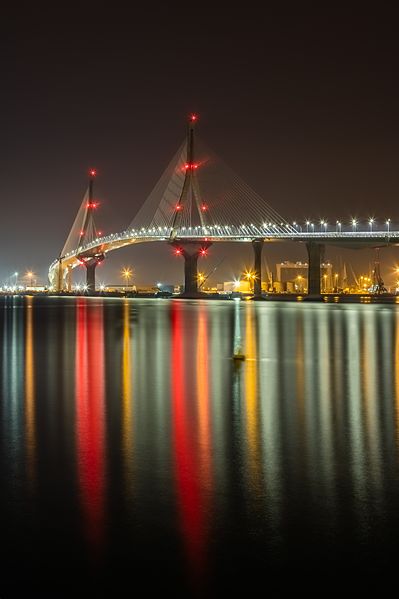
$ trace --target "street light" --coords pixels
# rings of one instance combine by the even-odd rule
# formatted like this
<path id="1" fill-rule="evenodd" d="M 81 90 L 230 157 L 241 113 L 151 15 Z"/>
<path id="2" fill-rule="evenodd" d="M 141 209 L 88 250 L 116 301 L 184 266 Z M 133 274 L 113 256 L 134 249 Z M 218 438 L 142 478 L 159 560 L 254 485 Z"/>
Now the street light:
<path id="1" fill-rule="evenodd" d="M 252 286 L 253 288 L 253 284 L 255 277 L 256 279 L 255 274 L 253 271 L 246 271 L 244 274 L 245 278 L 248 280 L 250 289 L 251 291 L 251 280 L 252 282 Z"/>
<path id="2" fill-rule="evenodd" d="M 389 234 L 390 230 L 390 225 L 391 219 L 387 219 L 386 223 L 387 227 L 387 231 Z"/>
<path id="3" fill-rule="evenodd" d="M 356 219 L 352 219 L 352 231 L 355 232 L 356 230 L 357 225 L 357 221 Z"/>
<path id="4" fill-rule="evenodd" d="M 372 232 L 373 228 L 374 218 L 370 218 L 369 220 L 370 232 Z"/>
<path id="5" fill-rule="evenodd" d="M 341 233 L 342 229 L 342 224 L 338 219 L 336 222 L 336 232 L 337 232 Z"/>
<path id="6" fill-rule="evenodd" d="M 309 232 L 309 229 L 310 221 L 307 220 L 306 223 L 306 231 Z"/>
<path id="7" fill-rule="evenodd" d="M 130 279 L 132 276 L 132 269 L 129 267 L 124 267 L 121 272 L 121 275 L 125 280 L 126 285 L 128 288 Z"/>
<path id="8" fill-rule="evenodd" d="M 32 271 L 27 271 L 25 276 L 29 281 L 29 286 L 32 287 L 32 281 L 34 274 Z"/>

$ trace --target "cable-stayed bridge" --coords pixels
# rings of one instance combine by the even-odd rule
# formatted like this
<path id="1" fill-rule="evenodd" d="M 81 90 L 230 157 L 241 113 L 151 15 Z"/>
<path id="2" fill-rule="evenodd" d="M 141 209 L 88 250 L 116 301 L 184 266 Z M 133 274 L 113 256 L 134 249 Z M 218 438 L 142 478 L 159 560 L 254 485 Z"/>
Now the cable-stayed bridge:
<path id="1" fill-rule="evenodd" d="M 399 243 L 399 232 L 393 229 L 389 218 L 380 230 L 371 218 L 364 231 L 354 219 L 349 231 L 337 220 L 333 229 L 323 220 L 317 227 L 308 220 L 303 227 L 295 223 L 290 224 L 228 167 L 196 134 L 197 115 L 190 115 L 185 139 L 152 191 L 126 230 L 104 236 L 95 225 L 95 215 L 98 205 L 93 194 L 95 170 L 89 171 L 89 184 L 69 234 L 60 255 L 49 267 L 49 281 L 56 291 L 71 289 L 71 272 L 80 264 L 86 268 L 88 289 L 95 291 L 95 271 L 98 264 L 103 261 L 108 252 L 133 244 L 164 241 L 172 245 L 175 252 L 184 259 L 185 285 L 185 295 L 194 297 L 198 294 L 198 279 L 197 262 L 200 257 L 205 256 L 210 245 L 217 242 L 240 242 L 251 243 L 254 251 L 254 295 L 261 296 L 261 255 L 264 244 L 268 242 L 290 240 L 306 243 L 309 260 L 309 274 L 308 289 L 310 294 L 320 294 L 320 266 L 326 243 L 350 248 L 366 246 L 379 247 Z"/>

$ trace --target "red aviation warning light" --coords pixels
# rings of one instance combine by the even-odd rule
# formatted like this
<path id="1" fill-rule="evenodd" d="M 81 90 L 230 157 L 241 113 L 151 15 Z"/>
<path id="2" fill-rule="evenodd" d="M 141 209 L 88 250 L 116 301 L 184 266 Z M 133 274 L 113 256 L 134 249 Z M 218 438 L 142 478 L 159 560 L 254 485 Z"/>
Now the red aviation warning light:
<path id="1" fill-rule="evenodd" d="M 177 204 L 175 208 L 176 211 L 181 211 L 183 208 L 184 207 L 180 204 Z"/>
<path id="2" fill-rule="evenodd" d="M 200 253 L 201 256 L 206 256 L 207 254 L 207 249 L 205 248 L 201 248 Z"/>
<path id="3" fill-rule="evenodd" d="M 97 176 L 97 170 L 93 168 L 91 169 L 89 169 L 89 176 L 93 178 Z"/>
<path id="4" fill-rule="evenodd" d="M 85 232 L 86 231 L 82 230 L 80 232 L 80 236 L 84 236 Z"/>
<path id="5" fill-rule="evenodd" d="M 204 212 L 208 210 L 208 209 L 207 205 L 203 204 L 202 206 L 201 204 L 201 211 Z"/>
<path id="6" fill-rule="evenodd" d="M 181 248 L 176 248 L 174 252 L 177 256 L 182 254 L 182 252 Z"/>

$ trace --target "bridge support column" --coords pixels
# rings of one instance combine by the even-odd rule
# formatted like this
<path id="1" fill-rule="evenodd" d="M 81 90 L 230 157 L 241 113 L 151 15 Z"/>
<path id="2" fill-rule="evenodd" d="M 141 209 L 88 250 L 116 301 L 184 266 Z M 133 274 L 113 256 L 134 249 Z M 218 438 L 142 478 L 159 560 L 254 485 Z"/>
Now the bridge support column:
<path id="1" fill-rule="evenodd" d="M 212 243 L 208 242 L 199 243 L 197 242 L 187 243 L 189 242 L 181 243 L 176 241 L 172 243 L 175 248 L 175 253 L 182 256 L 184 259 L 184 291 L 180 296 L 190 298 L 200 297 L 204 294 L 199 291 L 198 284 L 198 258 L 206 255 L 207 250 Z"/>
<path id="2" fill-rule="evenodd" d="M 67 269 L 66 278 L 66 290 L 69 292 L 73 291 L 72 290 L 72 269 L 70 268 Z"/>
<path id="3" fill-rule="evenodd" d="M 183 253 L 184 260 L 184 294 L 187 295 L 194 295 L 198 293 L 198 251 L 191 255 L 185 252 Z"/>
<path id="4" fill-rule="evenodd" d="M 95 292 L 95 270 L 97 266 L 97 262 L 90 262 L 92 263 L 87 263 L 85 264 L 86 268 L 86 282 L 88 289 L 89 292 Z"/>
<path id="5" fill-rule="evenodd" d="M 252 246 L 254 253 L 254 299 L 260 299 L 262 295 L 262 265 L 261 261 L 263 246 L 264 241 L 260 239 L 256 239 L 252 241 Z"/>
<path id="6" fill-rule="evenodd" d="M 306 244 L 308 253 L 308 296 L 319 296 L 321 292 L 321 278 L 320 267 L 321 261 L 324 257 L 325 245 L 311 241 Z"/>
<path id="7" fill-rule="evenodd" d="M 83 263 L 86 268 L 86 282 L 88 290 L 88 293 L 95 293 L 96 289 L 95 280 L 95 275 L 96 267 L 103 261 L 105 257 L 102 253 L 93 257 L 84 258 Z"/>
<path id="8" fill-rule="evenodd" d="M 55 289 L 56 292 L 60 292 L 63 291 L 63 286 L 64 270 L 62 266 L 62 262 L 61 259 L 58 259 L 58 263 L 56 276 Z"/>

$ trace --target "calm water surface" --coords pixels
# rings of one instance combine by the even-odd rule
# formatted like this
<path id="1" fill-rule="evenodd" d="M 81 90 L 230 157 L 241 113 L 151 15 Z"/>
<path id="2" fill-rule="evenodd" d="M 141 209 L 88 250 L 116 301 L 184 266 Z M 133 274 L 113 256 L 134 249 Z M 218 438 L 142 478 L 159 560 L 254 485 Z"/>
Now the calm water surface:
<path id="1" fill-rule="evenodd" d="M 129 596 L 174 591 L 176 595 L 218 596 L 229 587 L 244 595 L 261 583 L 263 595 L 304 587 L 313 592 L 387 587 L 395 578 L 399 532 L 399 306 L 148 300 L 37 298 L 2 298 L 0 305 L 1 359 L 0 450 L 1 598 L 25 596 Z M 231 358 L 235 349 L 247 358 L 236 365 Z"/>

